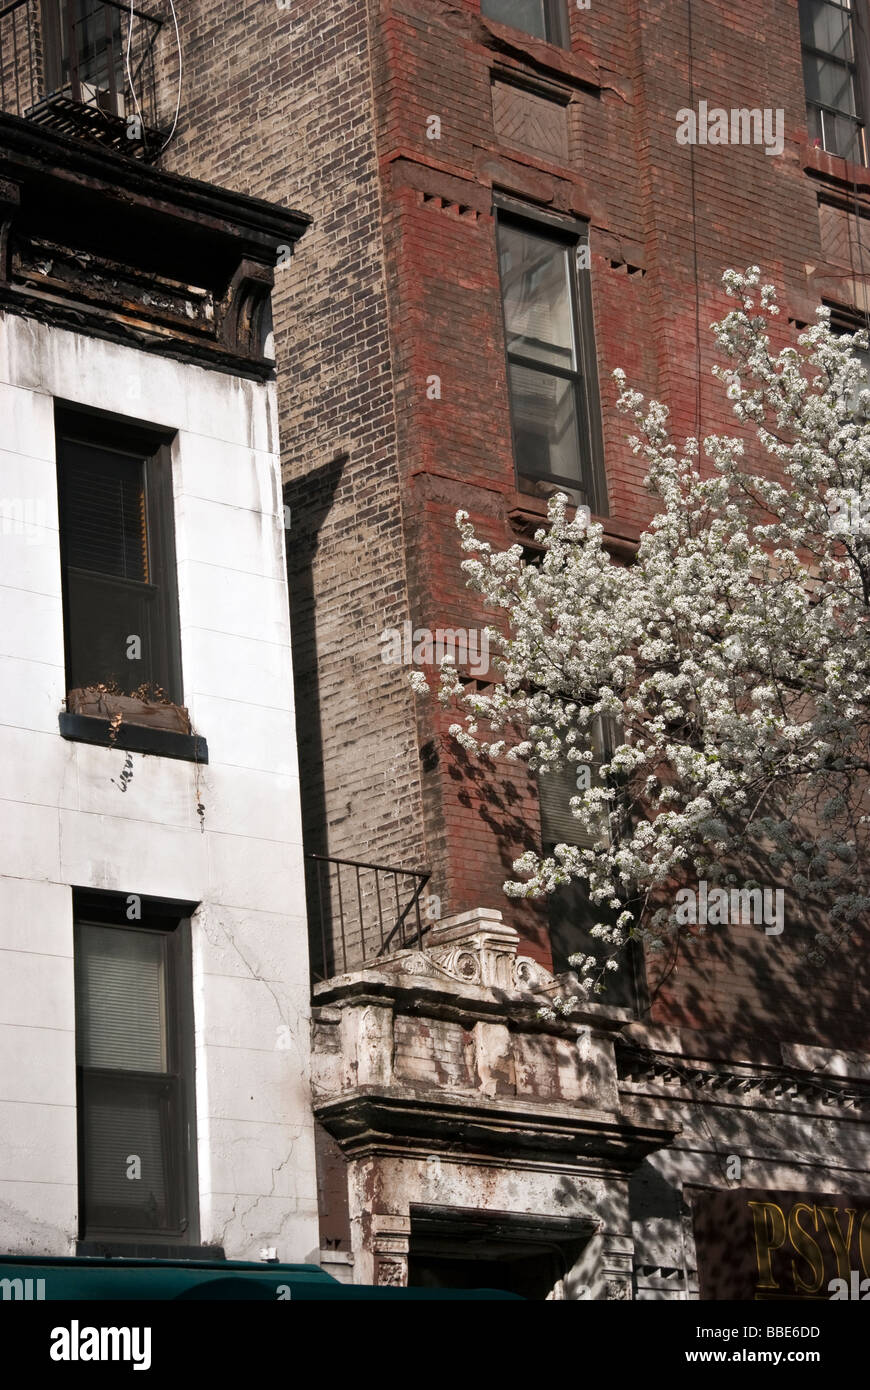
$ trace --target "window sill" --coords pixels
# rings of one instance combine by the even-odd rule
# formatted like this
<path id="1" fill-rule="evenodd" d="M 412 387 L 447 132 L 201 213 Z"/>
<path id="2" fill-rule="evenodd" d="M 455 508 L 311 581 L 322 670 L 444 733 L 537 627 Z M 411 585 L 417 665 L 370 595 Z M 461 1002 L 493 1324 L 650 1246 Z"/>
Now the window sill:
<path id="1" fill-rule="evenodd" d="M 841 156 L 834 155 L 807 143 L 802 147 L 801 162 L 805 173 L 826 183 L 848 190 L 854 198 L 856 189 L 865 194 L 870 194 L 870 168 L 861 164 L 852 162 Z"/>
<path id="2" fill-rule="evenodd" d="M 547 500 L 516 492 L 513 497 L 513 506 L 508 508 L 508 519 L 513 529 L 520 535 L 527 537 L 533 546 L 538 544 L 533 540 L 535 531 L 547 525 Z M 635 525 L 615 517 L 600 516 L 592 512 L 592 523 L 600 523 L 604 529 L 604 544 L 610 553 L 628 559 L 636 555 L 641 533 Z M 569 506 L 566 511 L 568 521 L 572 520 L 576 513 L 576 508 Z"/>
<path id="3" fill-rule="evenodd" d="M 480 15 L 480 40 L 486 47 L 574 86 L 599 94 L 601 90 L 601 78 L 598 65 L 569 47 L 531 35 Z"/>
<path id="4" fill-rule="evenodd" d="M 60 712 L 59 717 L 59 729 L 62 737 L 69 740 L 203 764 L 209 763 L 207 741 L 200 736 L 122 722 L 114 738 L 110 738 L 110 720 L 93 716 Z"/>

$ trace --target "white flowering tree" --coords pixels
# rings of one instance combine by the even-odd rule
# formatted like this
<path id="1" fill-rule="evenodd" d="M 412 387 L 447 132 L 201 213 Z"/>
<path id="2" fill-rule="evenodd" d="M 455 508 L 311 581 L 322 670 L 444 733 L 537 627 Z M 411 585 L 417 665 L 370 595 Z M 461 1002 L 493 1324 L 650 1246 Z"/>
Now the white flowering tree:
<path id="1" fill-rule="evenodd" d="M 610 560 L 600 527 L 581 515 L 567 521 L 564 496 L 551 500 L 540 563 L 525 563 L 519 544 L 499 553 L 477 538 L 466 513 L 458 513 L 468 582 L 506 621 L 487 630 L 500 681 L 483 693 L 469 692 L 453 666 L 442 665 L 438 699 L 463 713 L 450 732 L 464 748 L 487 760 L 522 760 L 539 773 L 592 762 L 592 726 L 603 715 L 617 734 L 607 763 L 569 803 L 592 848 L 560 844 L 549 854 L 524 853 L 503 889 L 511 897 L 540 897 L 573 880 L 583 880 L 595 910 L 598 953 L 572 957 L 583 990 L 601 990 L 630 938 L 640 937 L 655 951 L 680 929 L 676 889 L 703 880 L 750 890 L 762 885 L 745 867 L 761 862 L 796 901 L 821 903 L 827 924 L 810 957 L 818 960 L 858 929 L 870 906 L 870 782 L 870 391 L 854 347 L 866 347 L 866 335 L 835 335 L 826 312 L 790 346 L 774 353 L 766 330 L 777 309 L 775 292 L 756 268 L 724 276 L 725 289 L 738 305 L 711 328 L 727 361 L 717 369 L 745 438 L 714 436 L 677 447 L 667 433 L 667 409 L 628 388 L 621 371 L 619 409 L 635 420 L 631 448 L 647 463 L 647 483 L 659 508 L 629 566 Z M 420 673 L 412 678 L 420 694 L 428 687 Z"/>

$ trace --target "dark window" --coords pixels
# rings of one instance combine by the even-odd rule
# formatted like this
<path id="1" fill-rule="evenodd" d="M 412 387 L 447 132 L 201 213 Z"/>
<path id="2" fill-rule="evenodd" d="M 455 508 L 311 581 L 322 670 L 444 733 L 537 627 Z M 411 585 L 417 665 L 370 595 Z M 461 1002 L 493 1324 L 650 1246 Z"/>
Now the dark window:
<path id="1" fill-rule="evenodd" d="M 462 1290 L 485 1289 L 515 1293 L 528 1300 L 545 1300 L 565 1271 L 556 1253 L 549 1251 L 471 1258 L 463 1254 L 461 1244 L 436 1254 L 411 1252 L 407 1274 L 409 1287 Z"/>
<path id="2" fill-rule="evenodd" d="M 576 269 L 578 252 L 589 252 L 584 239 L 569 239 L 501 214 L 498 220 L 498 242 L 515 458 L 520 490 L 541 497 L 563 490 L 574 505 L 586 505 L 599 514 L 606 514 L 606 496 L 597 437 L 597 391 L 588 284 L 581 286 Z"/>
<path id="3" fill-rule="evenodd" d="M 121 29 L 121 9 L 119 4 L 102 3 L 98 0 L 43 0 L 42 8 L 46 82 L 47 92 L 67 92 L 74 100 L 114 114 L 124 115 L 125 65 Z"/>
<path id="4" fill-rule="evenodd" d="M 614 745 L 614 731 L 599 720 L 593 727 L 593 760 L 588 764 L 573 763 L 559 771 L 538 774 L 541 821 L 541 838 L 544 852 L 549 853 L 560 843 L 587 848 L 609 842 L 610 828 L 605 814 L 597 833 L 587 833 L 571 811 L 570 800 L 592 785 L 601 785 L 600 766 L 610 758 Z M 603 962 L 613 951 L 610 945 L 591 935 L 591 927 L 600 920 L 616 922 L 617 912 L 591 904 L 584 880 L 575 880 L 550 894 L 548 901 L 548 922 L 554 971 L 558 973 L 572 969 L 568 958 L 581 952 Z M 602 997 L 604 1002 L 624 1008 L 636 1008 L 639 961 L 635 944 L 631 944 L 617 956 L 618 970 L 605 972 L 606 991 Z"/>
<path id="5" fill-rule="evenodd" d="M 870 349 L 852 348 L 852 355 L 857 358 L 867 375 L 867 379 L 863 382 L 859 382 L 850 394 L 850 405 L 857 420 L 862 421 L 868 419 L 868 412 L 866 407 L 862 407 L 860 399 L 862 391 L 870 389 Z"/>
<path id="6" fill-rule="evenodd" d="M 839 336 L 847 334 L 851 335 L 860 330 L 868 330 L 868 323 L 852 309 L 829 301 L 823 301 L 831 311 L 831 328 Z M 850 404 L 857 419 L 862 420 L 868 419 L 868 413 L 861 408 L 860 399 L 861 390 L 870 389 L 870 349 L 852 348 L 852 354 L 868 374 L 867 381 L 858 384 L 850 398 Z"/>
<path id="7" fill-rule="evenodd" d="M 170 700 L 181 702 L 181 684 L 170 465 L 167 446 L 138 429 L 64 411 L 58 417 L 59 502 L 68 690 L 115 682 L 119 692 L 129 694 L 144 685 L 163 691 Z"/>
<path id="8" fill-rule="evenodd" d="M 533 36 L 564 47 L 569 47 L 569 41 L 565 0 L 481 0 L 481 13 L 489 18 Z"/>
<path id="9" fill-rule="evenodd" d="M 186 947 L 186 925 L 176 917 L 143 913 L 139 923 L 124 925 L 124 909 L 101 905 L 100 895 L 78 895 L 75 930 L 76 1036 L 78 1097 L 80 1240 L 192 1240 L 190 1209 L 193 1116 L 190 1052 L 189 956 Z"/>
<path id="10" fill-rule="evenodd" d="M 539 1214 L 525 1215 L 504 1212 L 412 1206 L 408 1266 L 408 1287 L 448 1289 L 487 1289 L 511 1292 L 533 1300 L 545 1300 L 555 1286 L 575 1266 L 589 1236 L 588 1227 L 583 1231 L 581 1223 Z"/>
<path id="11" fill-rule="evenodd" d="M 856 22 L 856 0 L 799 0 L 800 23 L 809 133 L 812 140 L 825 151 L 866 165 L 865 106 L 866 37 Z"/>
<path id="12" fill-rule="evenodd" d="M 857 420 L 862 421 L 868 419 L 868 412 L 866 408 L 862 408 L 860 397 L 863 390 L 870 389 L 870 349 L 852 348 L 851 352 L 853 357 L 857 359 L 867 375 L 866 381 L 858 383 L 850 394 L 850 405 Z M 844 330 L 851 334 L 864 327 L 863 323 L 856 323 Z"/>

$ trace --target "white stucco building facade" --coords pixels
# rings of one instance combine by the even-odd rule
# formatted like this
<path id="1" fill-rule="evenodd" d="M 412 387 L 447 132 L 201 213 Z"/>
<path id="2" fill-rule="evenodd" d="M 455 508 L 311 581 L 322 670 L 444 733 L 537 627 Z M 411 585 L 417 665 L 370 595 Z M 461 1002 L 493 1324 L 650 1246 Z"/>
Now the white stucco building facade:
<path id="1" fill-rule="evenodd" d="M 81 1239 L 82 1143 L 96 1145 L 101 1116 L 82 1141 L 80 999 L 77 995 L 74 920 L 82 893 L 147 918 L 152 903 L 175 904 L 190 939 L 173 988 L 190 1003 L 190 1047 L 179 1063 L 188 1108 L 171 1120 L 190 1167 L 181 1242 L 222 1250 L 229 1259 L 258 1259 L 265 1246 L 284 1262 L 317 1259 L 316 1189 L 309 1084 L 309 972 L 275 392 L 267 353 L 269 260 L 283 229 L 259 226 L 262 206 L 236 197 L 205 229 L 209 247 L 233 248 L 232 236 L 256 240 L 259 266 L 240 259 L 252 250 L 239 242 L 240 273 L 221 269 L 193 310 L 203 321 L 203 341 L 192 347 L 170 324 L 145 321 L 155 296 L 125 310 L 109 308 L 107 334 L 92 304 L 76 319 L 53 308 L 60 255 L 37 290 L 21 268 L 35 242 L 29 229 L 0 270 L 0 758 L 0 1248 L 14 1254 L 74 1255 Z M 89 742 L 61 730 L 68 690 L 57 444 L 60 409 L 158 433 L 170 464 L 182 699 L 193 729 L 186 753 L 140 752 L 117 741 Z M 163 198 L 162 221 L 195 242 L 208 211 L 201 184 L 194 216 L 169 206 L 186 182 L 135 168 L 128 177 L 143 206 Z M 93 166 L 81 173 L 80 197 L 103 197 Z M 13 139 L 54 141 L 14 121 Z M 183 300 L 190 287 L 179 272 L 171 287 Z M 111 155 L 108 182 L 124 163 Z"/>

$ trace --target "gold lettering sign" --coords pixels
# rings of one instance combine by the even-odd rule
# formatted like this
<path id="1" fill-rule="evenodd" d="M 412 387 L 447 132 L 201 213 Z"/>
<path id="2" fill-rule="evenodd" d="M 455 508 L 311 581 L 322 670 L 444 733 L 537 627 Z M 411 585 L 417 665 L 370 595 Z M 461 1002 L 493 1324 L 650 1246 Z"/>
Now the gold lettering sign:
<path id="1" fill-rule="evenodd" d="M 734 1189 L 726 1191 L 695 1191 L 692 1196 L 701 1298 L 762 1300 L 831 1299 L 832 1280 L 841 1280 L 849 1288 L 870 1277 L 870 1197 L 824 1193 L 774 1192 Z"/>

